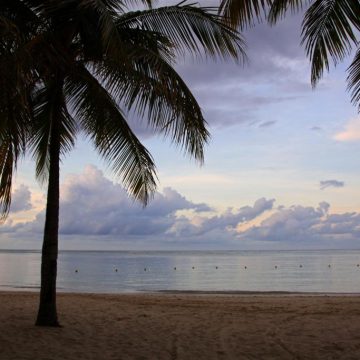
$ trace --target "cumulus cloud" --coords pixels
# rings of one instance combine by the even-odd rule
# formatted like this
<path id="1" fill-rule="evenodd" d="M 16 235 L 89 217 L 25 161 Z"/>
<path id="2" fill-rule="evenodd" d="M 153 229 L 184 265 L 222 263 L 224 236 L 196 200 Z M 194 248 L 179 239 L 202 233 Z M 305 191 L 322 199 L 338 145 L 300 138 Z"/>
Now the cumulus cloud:
<path id="1" fill-rule="evenodd" d="M 253 219 L 272 207 L 274 200 L 267 200 L 263 198 L 256 201 L 253 206 L 246 206 L 234 211 L 230 208 L 223 214 L 215 216 L 198 215 L 212 210 L 209 205 L 202 203 L 195 203 L 187 199 L 175 190 L 170 188 L 165 188 L 161 193 L 157 192 L 152 202 L 145 208 L 131 200 L 121 186 L 105 178 L 101 171 L 92 166 L 87 166 L 82 174 L 68 177 L 62 187 L 60 222 L 60 233 L 81 235 L 88 234 L 94 235 L 141 236 L 147 237 L 172 235 L 182 236 L 186 234 L 194 236 L 207 233 L 215 229 L 222 230 L 235 227 L 239 223 Z M 183 216 L 178 216 L 177 211 L 192 210 L 198 220 L 198 225 L 194 225 L 190 218 Z"/>
<path id="2" fill-rule="evenodd" d="M 60 210 L 60 235 L 85 236 L 111 236 L 118 239 L 140 238 L 145 241 L 155 239 L 165 241 L 180 240 L 187 236 L 194 238 L 211 233 L 220 232 L 231 235 L 235 230 L 237 225 L 255 218 L 273 207 L 274 199 L 268 200 L 264 198 L 259 199 L 251 206 L 244 206 L 237 209 L 229 209 L 223 213 L 214 215 L 214 210 L 208 204 L 192 202 L 172 188 L 166 188 L 161 192 L 156 192 L 153 201 L 145 208 L 131 199 L 122 187 L 106 178 L 100 170 L 93 166 L 87 166 L 82 173 L 67 176 L 61 187 Z M 24 234 L 41 233 L 43 229 L 44 219 L 44 210 L 36 216 L 35 220 L 23 223 L 14 224 L 10 222 L 0 229 L 2 233 Z M 190 212 L 184 216 L 184 210 Z"/>
<path id="3" fill-rule="evenodd" d="M 218 212 L 207 204 L 192 202 L 173 188 L 166 188 L 156 194 L 149 206 L 145 209 L 139 204 L 130 199 L 122 187 L 106 178 L 100 170 L 93 166 L 87 166 L 82 173 L 66 177 L 61 187 L 60 216 L 60 237 L 65 247 L 86 248 L 91 244 L 92 248 L 102 249 L 115 248 L 165 249 L 178 248 L 190 249 L 195 247 L 200 249 L 219 248 L 272 248 L 275 243 L 277 247 L 293 248 L 322 247 L 355 247 L 360 236 L 360 214 L 356 212 L 337 214 L 330 213 L 330 204 L 324 201 L 316 207 L 298 205 L 290 206 L 275 206 L 275 199 L 260 198 L 251 205 L 229 208 L 225 211 Z M 0 227 L 2 237 L 11 237 L 16 239 L 37 238 L 40 242 L 44 224 L 44 210 L 32 221 L 24 222 L 7 222 Z M 24 188 L 20 188 L 20 193 L 27 193 Z"/>
<path id="4" fill-rule="evenodd" d="M 152 235 L 165 233 L 172 225 L 176 216 L 176 212 L 180 210 L 192 210 L 196 213 L 211 211 L 210 207 L 203 203 L 193 203 L 171 188 L 165 188 L 162 193 L 157 192 L 149 206 L 144 209 L 141 204 L 133 202 L 121 186 L 105 178 L 102 172 L 93 166 L 87 166 L 82 174 L 68 177 L 62 187 L 60 218 L 60 232 L 64 234 L 87 234 L 128 236 L 135 235 Z"/>
<path id="5" fill-rule="evenodd" d="M 254 226 L 239 235 L 239 239 L 250 239 L 253 241 L 281 243 L 287 247 L 298 247 L 296 248 L 334 246 L 355 246 L 358 242 L 360 231 L 360 214 L 355 212 L 339 214 L 329 214 L 329 209 L 330 205 L 325 202 L 321 202 L 317 208 L 300 206 L 299 205 L 280 209 L 256 226 Z"/>
<path id="6" fill-rule="evenodd" d="M 26 211 L 32 209 L 31 198 L 31 193 L 28 187 L 22 184 L 13 192 L 12 197 L 11 207 L 10 209 L 12 213 L 14 213 L 22 211 Z"/>
<path id="7" fill-rule="evenodd" d="M 170 232 L 180 237 L 187 236 L 202 236 L 214 232 L 227 232 L 232 235 L 236 230 L 237 225 L 252 220 L 261 215 L 265 212 L 272 209 L 275 199 L 268 199 L 262 198 L 257 200 L 256 200 L 253 206 L 246 206 L 236 209 L 229 208 L 224 213 L 210 217 L 195 218 L 195 223 L 183 217 L 174 223 Z"/>
<path id="8" fill-rule="evenodd" d="M 360 117 L 356 117 L 356 118 L 351 119 L 345 126 L 344 130 L 341 131 L 336 134 L 335 133 L 334 139 L 338 140 L 339 141 L 359 141 L 360 139 Z"/>
<path id="9" fill-rule="evenodd" d="M 333 180 L 322 180 L 324 181 L 320 181 L 320 189 L 323 190 L 329 187 L 333 187 L 337 188 L 344 187 L 344 185 L 345 185 L 343 181 Z"/>

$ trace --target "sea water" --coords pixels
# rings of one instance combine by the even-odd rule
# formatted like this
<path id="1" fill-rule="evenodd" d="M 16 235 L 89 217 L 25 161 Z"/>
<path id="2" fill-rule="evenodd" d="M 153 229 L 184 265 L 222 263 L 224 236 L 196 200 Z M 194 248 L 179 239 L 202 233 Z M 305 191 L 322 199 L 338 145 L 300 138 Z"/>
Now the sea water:
<path id="1" fill-rule="evenodd" d="M 360 250 L 321 250 L 315 251 L 148 251 L 63 251 L 59 253 L 57 286 L 59 291 L 74 292 L 115 293 L 145 291 L 286 291 L 293 292 L 360 293 Z M 40 272 L 41 254 L 37 251 L 10 251 L 0 250 L 0 289 L 38 290 L 40 283 Z"/>

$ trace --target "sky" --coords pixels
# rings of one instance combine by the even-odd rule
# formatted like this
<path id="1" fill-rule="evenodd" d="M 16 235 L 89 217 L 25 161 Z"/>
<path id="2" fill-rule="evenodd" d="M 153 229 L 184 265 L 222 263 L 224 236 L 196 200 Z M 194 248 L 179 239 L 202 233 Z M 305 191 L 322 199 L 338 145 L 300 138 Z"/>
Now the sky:
<path id="1" fill-rule="evenodd" d="M 211 249 L 325 249 L 360 248 L 360 118 L 357 108 L 350 103 L 350 94 L 346 90 L 346 69 L 350 62 L 351 56 L 323 77 L 315 89 L 311 87 L 309 62 L 300 43 L 301 15 L 291 15 L 274 27 L 262 23 L 244 32 L 249 60 L 245 66 L 232 61 L 202 62 L 187 58 L 178 60 L 176 68 L 188 85 L 199 102 L 209 126 L 211 140 L 205 150 L 205 164 L 200 167 L 167 140 L 153 134 L 133 119 L 131 125 L 155 159 L 159 175 L 158 191 L 146 209 L 128 197 L 122 186 L 92 149 L 86 139 L 79 137 L 75 149 L 63 159 L 61 170 L 60 228 L 60 249 L 142 250 Z M 17 172 L 10 215 L 0 227 L 0 249 L 41 249 L 46 188 L 35 181 L 35 165 L 29 156 L 21 161 Z"/>

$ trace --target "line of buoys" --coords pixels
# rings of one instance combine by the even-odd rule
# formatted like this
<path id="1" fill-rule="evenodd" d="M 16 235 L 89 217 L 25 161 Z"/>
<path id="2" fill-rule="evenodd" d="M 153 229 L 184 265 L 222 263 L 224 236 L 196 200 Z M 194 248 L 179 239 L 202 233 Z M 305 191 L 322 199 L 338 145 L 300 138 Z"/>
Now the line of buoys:
<path id="1" fill-rule="evenodd" d="M 118 272 L 119 271 L 118 268 L 114 268 L 114 272 Z M 79 273 L 79 270 L 77 269 L 74 270 L 75 273 Z M 300 263 L 299 268 L 303 268 L 303 265 L 301 264 Z M 328 264 L 328 268 L 330 268 L 333 266 L 330 264 Z M 356 267 L 360 268 L 360 264 L 356 264 Z M 274 269 L 278 269 L 278 266 L 276 265 L 275 264 Z M 215 266 L 215 269 L 219 269 L 219 266 Z M 192 266 L 192 270 L 196 269 L 195 268 L 195 266 Z M 174 267 L 173 270 L 177 270 L 177 267 Z M 145 267 L 144 270 L 145 271 L 149 270 Z M 244 266 L 245 271 L 247 268 L 247 266 Z"/>

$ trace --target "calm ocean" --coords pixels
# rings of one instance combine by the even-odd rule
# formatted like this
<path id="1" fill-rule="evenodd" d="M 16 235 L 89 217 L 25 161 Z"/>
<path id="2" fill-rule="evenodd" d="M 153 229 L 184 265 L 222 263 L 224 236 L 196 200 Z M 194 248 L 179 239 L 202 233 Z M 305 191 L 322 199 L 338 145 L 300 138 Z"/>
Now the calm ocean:
<path id="1" fill-rule="evenodd" d="M 116 251 L 107 252 L 95 251 L 62 251 L 59 256 L 58 287 L 59 291 L 110 293 L 169 290 L 232 291 L 271 291 L 360 293 L 360 250 L 326 251 L 195 251 L 191 252 L 181 251 L 140 252 Z M 40 275 L 40 253 L 35 251 L 0 251 L 0 289 L 38 290 Z"/>

